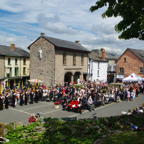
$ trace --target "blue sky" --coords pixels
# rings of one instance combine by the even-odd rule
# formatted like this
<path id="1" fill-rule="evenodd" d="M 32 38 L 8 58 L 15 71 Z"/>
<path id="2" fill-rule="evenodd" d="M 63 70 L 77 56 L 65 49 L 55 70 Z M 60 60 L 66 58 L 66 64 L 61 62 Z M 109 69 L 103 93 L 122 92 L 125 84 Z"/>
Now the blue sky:
<path id="1" fill-rule="evenodd" d="M 121 19 L 120 17 L 116 18 L 110 18 L 102 19 L 101 15 L 106 9 L 106 7 L 92 13 L 89 10 L 90 7 L 95 4 L 96 0 L 74 0 L 70 1 L 66 0 L 27 0 L 23 1 L 17 0 L 1 0 L 0 3 L 0 45 L 9 45 L 14 42 L 16 46 L 27 50 L 27 48 L 33 41 L 39 37 L 41 32 L 45 33 L 46 36 L 48 36 L 71 41 L 79 40 L 83 46 L 89 49 L 89 50 L 94 49 L 104 48 L 108 51 L 116 52 L 116 53 L 120 54 L 124 52 L 126 48 L 130 48 L 141 49 L 143 48 L 143 41 L 135 39 L 125 40 L 118 40 L 118 33 L 114 29 L 115 24 L 117 24 Z"/>

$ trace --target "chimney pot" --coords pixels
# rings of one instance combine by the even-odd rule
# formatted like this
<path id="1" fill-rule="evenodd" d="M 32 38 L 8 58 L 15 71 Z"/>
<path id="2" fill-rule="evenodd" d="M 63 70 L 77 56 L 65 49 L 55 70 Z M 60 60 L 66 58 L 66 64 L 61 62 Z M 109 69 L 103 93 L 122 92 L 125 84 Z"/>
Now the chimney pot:
<path id="1" fill-rule="evenodd" d="M 15 51 L 15 44 L 13 43 L 11 43 L 11 50 Z"/>
<path id="2" fill-rule="evenodd" d="M 41 36 L 45 36 L 45 33 L 41 33 Z"/>
<path id="3" fill-rule="evenodd" d="M 101 49 L 102 53 L 102 59 L 105 60 L 105 49 L 103 48 Z"/>
<path id="4" fill-rule="evenodd" d="M 80 44 L 80 41 L 77 40 L 74 42 Z"/>

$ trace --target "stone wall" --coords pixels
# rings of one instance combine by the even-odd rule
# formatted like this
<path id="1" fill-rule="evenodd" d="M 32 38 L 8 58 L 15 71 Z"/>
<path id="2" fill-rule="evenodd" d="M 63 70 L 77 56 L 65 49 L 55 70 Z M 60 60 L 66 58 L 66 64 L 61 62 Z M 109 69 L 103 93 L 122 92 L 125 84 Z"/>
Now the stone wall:
<path id="1" fill-rule="evenodd" d="M 55 77 L 56 83 L 63 83 L 65 74 L 68 72 L 71 72 L 72 73 L 72 77 L 74 76 L 75 72 L 79 72 L 81 73 L 80 78 L 80 80 L 83 80 L 83 73 L 87 73 L 88 60 L 87 53 L 79 52 L 72 51 L 66 50 L 68 51 L 64 50 L 56 50 L 55 63 Z M 73 54 L 76 54 L 76 64 L 74 67 L 73 62 Z M 66 64 L 63 64 L 63 54 L 66 53 Z M 81 55 L 84 55 L 84 65 L 81 65 Z"/>
<path id="2" fill-rule="evenodd" d="M 55 50 L 53 44 L 50 43 L 43 38 L 40 37 L 35 43 L 30 46 L 30 79 L 34 79 L 38 78 L 43 81 L 43 84 L 47 86 L 49 86 L 49 85 L 54 83 L 54 66 Z M 40 47 L 42 50 L 42 59 L 39 58 L 39 51 Z"/>
<path id="3" fill-rule="evenodd" d="M 117 74 L 121 73 L 120 72 L 120 68 L 124 68 L 124 77 L 128 77 L 130 74 L 134 73 L 139 76 L 142 77 L 144 77 L 144 73 L 140 73 L 140 67 L 144 67 L 144 63 L 137 58 L 130 50 L 127 50 L 124 55 L 123 54 L 119 60 L 118 59 L 117 66 Z M 126 62 L 124 62 L 124 58 L 126 58 Z"/>

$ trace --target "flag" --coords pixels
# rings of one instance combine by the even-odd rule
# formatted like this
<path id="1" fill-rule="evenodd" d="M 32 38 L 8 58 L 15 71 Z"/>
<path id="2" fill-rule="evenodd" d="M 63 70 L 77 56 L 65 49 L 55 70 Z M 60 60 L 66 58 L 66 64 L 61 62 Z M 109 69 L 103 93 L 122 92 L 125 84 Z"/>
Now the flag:
<path id="1" fill-rule="evenodd" d="M 133 78 L 133 75 L 130 76 Z"/>
<path id="2" fill-rule="evenodd" d="M 39 89 L 39 80 L 37 78 L 37 81 L 35 85 L 35 88 L 36 90 Z"/>
<path id="3" fill-rule="evenodd" d="M 26 87 L 28 90 L 29 85 L 28 84 L 27 78 L 26 80 Z"/>
<path id="4" fill-rule="evenodd" d="M 33 90 L 36 91 L 36 81 L 34 82 L 34 86 Z"/>
<path id="5" fill-rule="evenodd" d="M 1 82 L 1 94 L 4 94 L 4 91 L 3 82 Z"/>
<path id="6" fill-rule="evenodd" d="M 9 89 L 8 85 L 8 81 L 7 79 L 6 90 Z"/>
<path id="7" fill-rule="evenodd" d="M 21 87 L 21 91 L 23 91 L 23 82 L 22 80 Z"/>
<path id="8" fill-rule="evenodd" d="M 14 79 L 13 90 L 17 89 L 16 88 L 15 81 Z"/>

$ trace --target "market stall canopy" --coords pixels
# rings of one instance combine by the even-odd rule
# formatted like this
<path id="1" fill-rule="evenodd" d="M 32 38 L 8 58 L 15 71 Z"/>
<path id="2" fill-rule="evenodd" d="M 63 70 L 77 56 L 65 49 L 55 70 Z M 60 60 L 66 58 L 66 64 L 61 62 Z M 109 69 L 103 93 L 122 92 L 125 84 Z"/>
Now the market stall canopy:
<path id="1" fill-rule="evenodd" d="M 32 82 L 40 82 L 38 83 L 44 82 L 38 79 L 32 79 L 27 81 Z"/>
<path id="2" fill-rule="evenodd" d="M 140 77 L 133 73 L 132 74 L 122 80 L 123 82 L 126 81 L 142 81 L 143 78 Z"/>

